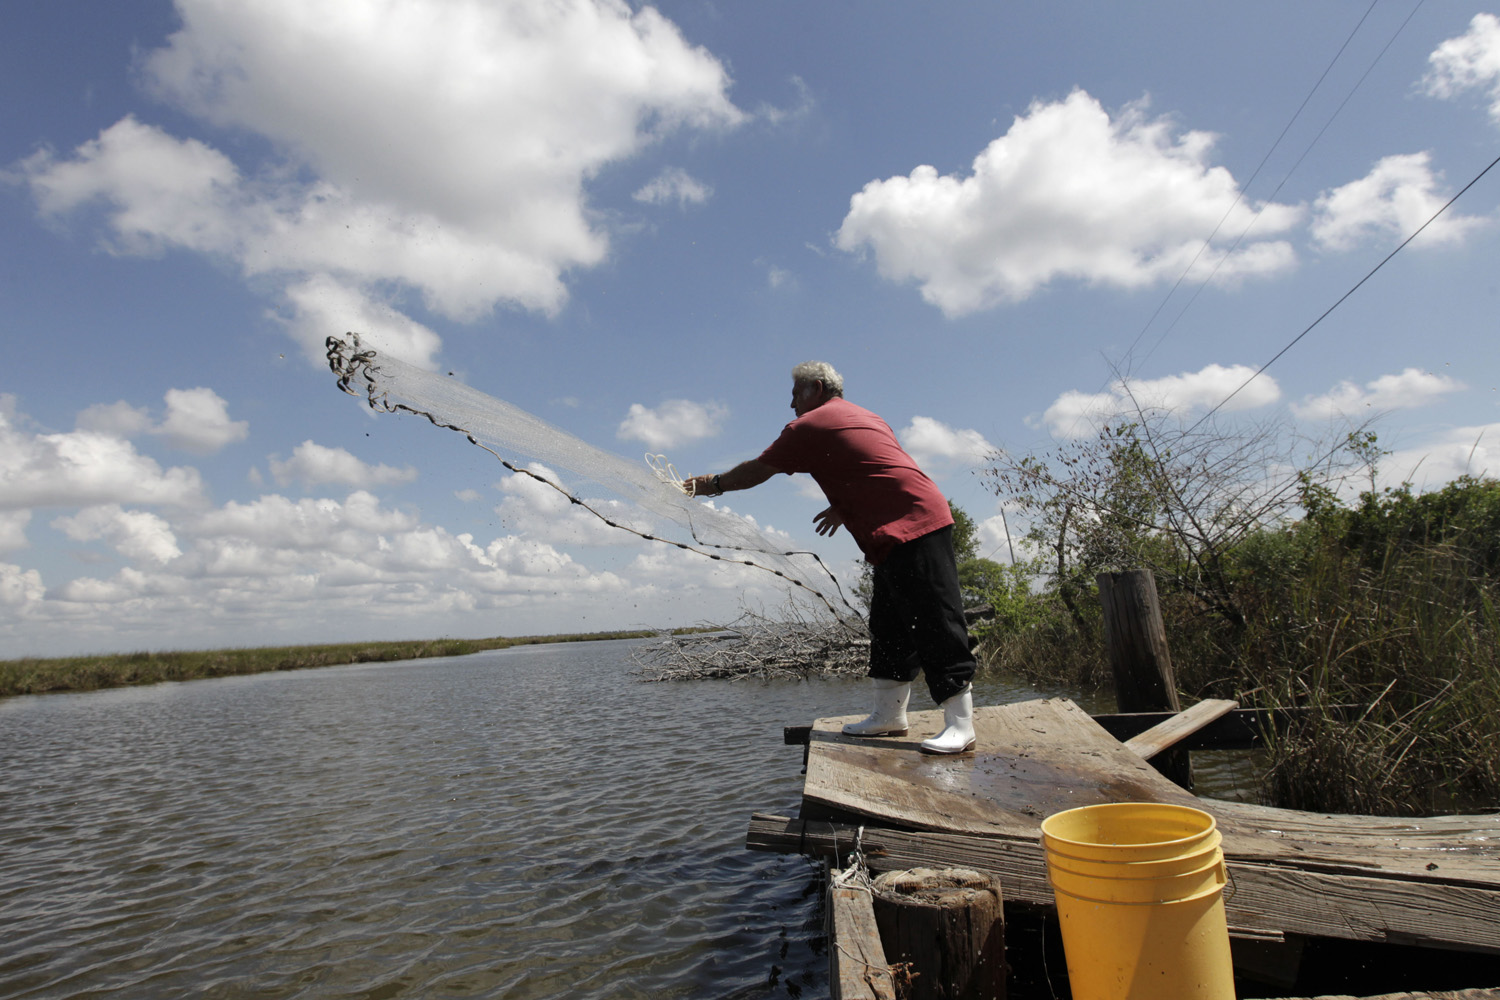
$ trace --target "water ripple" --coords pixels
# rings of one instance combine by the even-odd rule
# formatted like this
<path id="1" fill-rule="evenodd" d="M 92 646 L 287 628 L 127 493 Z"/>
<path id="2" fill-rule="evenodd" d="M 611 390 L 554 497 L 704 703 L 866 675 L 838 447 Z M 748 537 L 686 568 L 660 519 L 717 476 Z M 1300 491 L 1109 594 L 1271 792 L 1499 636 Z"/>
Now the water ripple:
<path id="1" fill-rule="evenodd" d="M 0 795 L 0 923 L 11 929 L 0 949 L 0 993 L 8 997 L 644 997 L 795 996 L 827 987 L 809 862 L 748 853 L 742 847 L 744 826 L 753 810 L 794 808 L 801 757 L 780 743 L 780 726 L 804 722 L 849 698 L 849 684 L 644 685 L 628 675 L 626 644 L 535 647 L 454 660 L 353 667 L 0 703 L 0 753 L 9 765 Z"/>
<path id="2" fill-rule="evenodd" d="M 627 642 L 519 648 L 457 659 L 348 667 L 0 702 L 0 926 L 0 995 L 8 997 L 398 998 L 402 997 L 759 998 L 826 994 L 827 978 L 816 869 L 805 860 L 744 851 L 744 828 L 755 810 L 795 813 L 800 789 L 801 753 L 782 744 L 781 729 L 863 705 L 859 682 L 644 684 L 629 675 Z M 988 680 L 981 704 L 1033 696 Z"/>

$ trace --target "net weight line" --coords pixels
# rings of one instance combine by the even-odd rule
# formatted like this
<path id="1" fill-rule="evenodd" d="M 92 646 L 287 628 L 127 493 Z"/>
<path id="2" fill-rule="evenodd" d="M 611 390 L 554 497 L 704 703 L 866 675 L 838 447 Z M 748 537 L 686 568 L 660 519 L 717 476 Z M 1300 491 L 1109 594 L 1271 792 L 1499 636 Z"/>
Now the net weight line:
<path id="1" fill-rule="evenodd" d="M 426 419 L 435 426 L 461 434 L 473 445 L 490 454 L 512 473 L 524 475 L 553 489 L 609 527 L 625 531 L 647 541 L 663 543 L 717 561 L 746 566 L 769 573 L 814 596 L 838 619 L 845 618 L 823 592 L 789 573 L 747 558 L 735 558 L 712 551 L 761 553 L 783 557 L 810 556 L 829 579 L 840 601 L 852 617 L 863 620 L 861 614 L 849 603 L 836 576 L 816 552 L 805 550 L 780 551 L 714 543 L 700 539 L 690 516 L 688 529 L 693 538 L 692 544 L 646 532 L 614 520 L 557 483 L 529 469 L 518 466 L 481 441 L 467 429 L 420 408 L 393 400 L 377 378 L 381 370 L 375 349 L 360 349 L 360 335 L 351 331 L 345 340 L 331 335 L 325 339 L 326 356 L 340 391 L 364 400 L 373 411 L 391 413 L 409 413 Z M 648 455 L 645 460 L 659 481 L 690 497 L 674 469 L 661 455 Z"/>

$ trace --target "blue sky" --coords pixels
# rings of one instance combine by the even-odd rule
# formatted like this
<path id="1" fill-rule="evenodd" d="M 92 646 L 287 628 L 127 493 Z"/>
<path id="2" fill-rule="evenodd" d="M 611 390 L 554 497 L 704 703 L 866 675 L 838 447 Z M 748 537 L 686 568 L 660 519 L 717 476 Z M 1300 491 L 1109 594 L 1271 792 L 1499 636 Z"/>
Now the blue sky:
<path id="1" fill-rule="evenodd" d="M 1500 152 L 1500 20 L 1495 9 L 1451 3 L 852 4 L 669 2 L 650 7 L 598 0 L 256 0 L 55 0 L 0 6 L 0 322 L 0 643 L 9 655 L 566 631 L 718 621 L 784 600 L 759 574 L 581 526 L 545 487 L 511 476 L 489 455 L 418 420 L 374 415 L 336 389 L 320 357 L 323 337 L 357 329 L 377 348 L 506 400 L 613 454 L 665 453 L 682 473 L 714 472 L 759 453 L 789 417 L 790 366 L 819 357 L 845 373 L 848 397 L 882 414 L 941 487 L 981 523 L 988 552 L 1007 557 L 996 498 L 974 472 L 995 449 L 1023 455 L 1086 433 L 1121 403 L 1115 380 L 1191 419 L 1216 404 L 1352 287 Z M 1225 409 L 1314 436 L 1375 417 L 1388 481 L 1438 482 L 1499 467 L 1500 170 L 1485 178 Z M 852 542 L 812 534 L 820 497 L 804 477 L 781 478 L 728 503 L 788 545 L 816 549 L 847 581 L 857 572 Z"/>

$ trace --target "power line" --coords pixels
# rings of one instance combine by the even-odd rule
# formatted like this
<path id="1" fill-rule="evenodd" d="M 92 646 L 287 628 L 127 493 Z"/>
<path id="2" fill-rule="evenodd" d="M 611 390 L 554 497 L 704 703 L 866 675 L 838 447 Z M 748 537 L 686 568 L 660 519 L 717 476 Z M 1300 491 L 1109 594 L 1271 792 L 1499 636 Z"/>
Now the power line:
<path id="1" fill-rule="evenodd" d="M 1380 0 L 1372 0 L 1370 5 L 1355 25 L 1302 101 L 1298 108 L 1287 122 L 1276 139 L 1268 149 L 1260 162 L 1240 190 L 1233 203 L 1225 212 L 1213 230 L 1203 242 L 1199 249 L 1142 327 L 1123 354 L 1122 369 L 1128 371 L 1132 364 L 1131 356 L 1136 347 L 1186 280 L 1195 265 L 1212 244 L 1213 240 L 1230 216 L 1245 198 L 1247 192 L 1269 160 L 1325 81 L 1329 74 L 1342 56 Z M 1191 307 L 1203 289 L 1213 278 L 1222 264 L 1222 259 L 1194 292 L 1192 297 L 1147 353 L 1146 357 L 1150 356 Z M 1298 166 L 1332 121 L 1332 116 L 1296 163 L 1275 189 L 1277 193 Z M 1250 226 L 1247 226 L 1245 231 L 1235 242 L 1234 246 L 1237 247 L 1239 242 L 1249 230 Z M 1374 62 L 1366 71 L 1366 77 L 1373 68 Z M 1344 104 L 1352 97 L 1353 90 L 1345 99 Z M 1418 0 L 1417 7 L 1420 7 L 1424 0 Z M 1333 117 L 1337 117 L 1338 111 L 1335 112 Z M 1412 18 L 1409 14 L 1407 22 Z M 1256 218 L 1261 214 L 1257 211 Z M 1376 63 L 1381 57 L 1377 56 Z M 1361 84 L 1365 77 L 1361 77 Z M 1390 42 L 1385 47 L 1389 48 Z M 1342 110 L 1343 104 L 1338 109 Z M 1270 197 L 1274 198 L 1275 192 Z M 1358 89 L 1358 83 L 1354 90 Z M 1402 28 L 1406 27 L 1404 22 Z"/>
<path id="2" fill-rule="evenodd" d="M 1193 259 L 1189 262 L 1182 273 L 1140 330 L 1125 353 L 1128 366 L 1128 360 L 1132 352 L 1175 294 L 1199 260 L 1211 245 L 1213 240 L 1235 209 L 1245 200 L 1246 194 L 1267 163 L 1324 82 L 1332 70 L 1372 12 L 1379 0 L 1372 0 L 1370 5 L 1351 31 L 1312 87 L 1308 92 L 1297 109 L 1285 125 L 1276 139 L 1268 149 L 1260 162 L 1250 176 L 1242 186 L 1233 203 L 1225 212 L 1213 230 L 1203 242 Z M 1213 271 L 1202 284 L 1206 285 L 1218 271 L 1217 265 Z M 1177 320 L 1174 320 L 1172 325 L 1162 334 L 1163 338 L 1175 327 Z M 1183 312 L 1185 313 L 1197 296 L 1196 291 L 1193 298 L 1184 308 Z M 1161 338 L 1158 338 L 1157 344 L 1153 346 L 1147 357 L 1159 346 Z M 1277 192 L 1284 185 L 1286 178 L 1277 187 Z M 1322 134 L 1321 130 L 1314 139 L 1314 144 Z M 1300 165 L 1300 158 L 1296 163 Z M 1290 170 L 1286 176 L 1290 177 Z M 1238 238 L 1234 246 L 1238 245 Z M 1251 228 L 1247 226 L 1246 232 Z M 1324 130 L 1328 127 L 1325 123 Z M 1305 159 L 1306 152 L 1302 155 Z M 1292 170 L 1296 169 L 1295 163 Z M 1260 213 L 1256 213 L 1257 219 Z M 1419 0 L 1418 7 L 1422 1 Z M 1357 83 L 1355 89 L 1359 88 Z M 1334 117 L 1338 114 L 1336 110 Z M 1242 233 L 1240 239 L 1245 235 Z M 1341 110 L 1343 105 L 1339 105 Z M 1274 197 L 1274 192 L 1270 197 Z M 1179 321 L 1182 313 L 1178 317 Z"/>
<path id="3" fill-rule="evenodd" d="M 1500 157 L 1497 157 L 1440 208 L 1425 222 L 1388 254 L 1362 278 L 1301 332 L 1234 390 L 1205 414 L 1188 429 L 1189 434 L 1225 405 L 1306 336 L 1385 265 L 1500 162 Z"/>
<path id="4" fill-rule="evenodd" d="M 1391 36 L 1381 50 L 1371 62 L 1359 79 L 1345 96 L 1338 106 L 1319 130 L 1298 158 L 1288 170 L 1281 180 L 1266 199 L 1267 203 L 1272 201 L 1299 167 L 1327 131 L 1342 112 L 1344 108 L 1358 91 L 1368 77 L 1416 14 L 1425 0 L 1418 0 L 1418 1 L 1406 18 Z M 1249 233 L 1262 213 L 1261 211 L 1257 211 L 1251 221 L 1231 245 L 1229 248 L 1215 265 L 1210 273 L 1198 287 L 1194 292 L 1192 297 L 1179 313 L 1169 326 L 1162 333 L 1146 354 L 1142 360 L 1149 358 L 1160 345 L 1167 335 L 1175 328 L 1177 324 L 1191 307 L 1201 292 L 1213 279 L 1216 275 L 1219 269 L 1237 249 L 1240 244 Z M 1246 184 L 1244 190 L 1247 191 L 1254 178 L 1253 174 L 1251 178 Z M 1205 243 L 1204 248 L 1198 253 L 1200 254 L 1207 249 L 1208 243 Z M 1213 236 L 1211 235 L 1208 240 L 1211 242 Z M 1260 167 L 1258 167 L 1256 172 L 1258 175 Z M 1188 272 L 1184 271 L 1184 279 Z M 1164 300 L 1163 307 L 1165 306 L 1167 300 Z M 1217 234 L 1218 228 L 1213 232 Z M 1266 162 L 1263 159 L 1262 166 Z M 1285 134 L 1285 130 L 1283 130 L 1283 137 Z M 1280 136 L 1277 141 L 1279 145 Z M 1309 99 L 1313 95 L 1309 94 Z M 1188 265 L 1190 270 L 1192 265 Z M 1137 343 L 1140 339 L 1138 335 Z M 1359 26 L 1356 26 L 1356 32 Z M 1179 285 L 1182 279 L 1179 279 Z M 1132 349 L 1135 346 L 1133 342 Z M 1366 14 L 1368 17 L 1369 10 Z M 1299 107 L 1299 115 L 1301 110 Z M 1222 219 L 1220 224 L 1222 227 Z M 1346 40 L 1346 47 L 1348 43 Z M 1350 37 L 1352 39 L 1352 33 Z"/>

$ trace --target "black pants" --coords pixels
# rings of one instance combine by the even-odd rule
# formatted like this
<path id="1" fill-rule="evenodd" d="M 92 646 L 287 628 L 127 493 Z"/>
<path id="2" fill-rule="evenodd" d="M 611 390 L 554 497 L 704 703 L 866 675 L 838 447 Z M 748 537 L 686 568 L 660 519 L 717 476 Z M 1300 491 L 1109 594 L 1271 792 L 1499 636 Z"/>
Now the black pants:
<path id="1" fill-rule="evenodd" d="M 869 677 L 907 682 L 924 673 L 932 699 L 939 704 L 962 691 L 972 678 L 975 667 L 964 617 L 950 525 L 895 547 L 873 571 L 873 592 L 869 620 L 872 638 Z"/>

